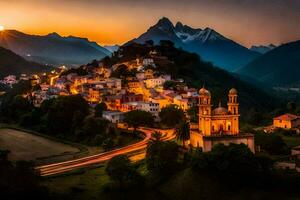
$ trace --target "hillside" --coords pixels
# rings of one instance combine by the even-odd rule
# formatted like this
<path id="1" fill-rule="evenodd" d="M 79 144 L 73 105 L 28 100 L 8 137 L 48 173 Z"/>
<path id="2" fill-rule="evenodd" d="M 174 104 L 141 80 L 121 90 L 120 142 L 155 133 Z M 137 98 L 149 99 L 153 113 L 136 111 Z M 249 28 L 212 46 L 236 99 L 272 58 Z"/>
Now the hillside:
<path id="1" fill-rule="evenodd" d="M 28 61 L 16 54 L 11 51 L 4 48 L 0 47 L 0 78 L 4 78 L 3 77 L 11 74 L 18 75 L 19 75 L 23 73 L 27 74 L 39 72 L 49 71 L 53 68 L 46 66 L 33 62 Z"/>
<path id="2" fill-rule="evenodd" d="M 116 63 L 129 61 L 134 59 L 138 56 L 147 57 L 150 51 L 156 50 L 155 51 L 159 52 L 160 56 L 167 57 L 171 62 L 167 64 L 157 66 L 156 70 L 162 73 L 171 74 L 173 78 L 182 78 L 186 81 L 188 85 L 198 88 L 202 87 L 203 85 L 211 91 L 214 105 L 217 105 L 220 100 L 223 100 L 223 105 L 226 105 L 227 93 L 230 88 L 235 87 L 239 92 L 239 96 L 241 108 L 244 113 L 251 108 L 261 111 L 266 111 L 274 108 L 277 100 L 272 100 L 271 96 L 263 91 L 237 78 L 230 73 L 214 66 L 210 63 L 202 61 L 197 54 L 187 52 L 181 49 L 175 48 L 171 43 L 165 42 L 165 44 L 152 46 L 150 45 L 132 44 L 120 47 L 117 53 L 108 60 L 108 57 L 102 61 L 107 65 L 112 65 Z"/>
<path id="3" fill-rule="evenodd" d="M 52 33 L 47 35 L 42 36 L 38 35 L 31 35 L 27 34 L 14 30 L 6 30 L 0 32 L 0 46 L 11 50 L 19 55 L 23 56 L 28 60 L 36 61 L 40 63 L 56 65 L 63 64 L 72 65 L 76 65 L 86 63 L 91 61 L 95 59 L 100 59 L 106 56 L 111 54 L 108 50 L 100 46 L 96 42 L 91 42 L 85 38 L 80 38 L 72 36 L 64 37 L 61 36 L 56 33 Z"/>
<path id="4" fill-rule="evenodd" d="M 280 46 L 270 51 L 254 60 L 245 66 L 237 70 L 237 73 L 248 76 L 254 78 L 267 85 L 272 86 L 282 86 L 296 84 L 294 83 L 299 82 L 300 64 L 300 39 L 299 41 L 291 42 Z"/>
<path id="5" fill-rule="evenodd" d="M 173 23 L 167 18 L 163 17 L 154 25 L 149 28 L 146 32 L 142 34 L 138 37 L 126 43 L 125 45 L 132 43 L 138 43 L 142 44 L 149 40 L 153 40 L 156 45 L 162 40 L 169 40 L 173 42 L 176 46 L 188 51 L 197 53 L 204 60 L 212 62 L 215 65 L 224 69 L 228 71 L 233 71 L 238 68 L 248 63 L 262 54 L 252 51 L 230 39 L 227 38 L 221 34 L 210 28 L 200 29 L 202 28 L 193 28 L 189 26 L 185 25 L 178 21 L 174 27 Z"/>

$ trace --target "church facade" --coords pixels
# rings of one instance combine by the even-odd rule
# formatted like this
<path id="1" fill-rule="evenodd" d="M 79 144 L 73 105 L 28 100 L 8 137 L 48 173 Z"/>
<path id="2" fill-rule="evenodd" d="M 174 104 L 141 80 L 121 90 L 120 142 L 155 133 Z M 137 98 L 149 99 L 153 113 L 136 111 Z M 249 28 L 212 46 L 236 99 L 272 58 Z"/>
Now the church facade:
<path id="1" fill-rule="evenodd" d="M 221 106 L 219 102 L 219 106 L 213 109 L 211 98 L 211 94 L 208 90 L 203 87 L 199 91 L 199 121 L 197 126 L 191 126 L 190 143 L 193 147 L 201 147 L 204 152 L 211 150 L 214 145 L 221 143 L 227 145 L 231 143 L 235 143 L 238 144 L 243 143 L 247 145 L 252 152 L 254 152 L 254 138 L 252 134 L 244 134 L 240 133 L 239 126 L 239 112 L 238 93 L 236 89 L 232 88 L 228 93 L 227 108 Z"/>

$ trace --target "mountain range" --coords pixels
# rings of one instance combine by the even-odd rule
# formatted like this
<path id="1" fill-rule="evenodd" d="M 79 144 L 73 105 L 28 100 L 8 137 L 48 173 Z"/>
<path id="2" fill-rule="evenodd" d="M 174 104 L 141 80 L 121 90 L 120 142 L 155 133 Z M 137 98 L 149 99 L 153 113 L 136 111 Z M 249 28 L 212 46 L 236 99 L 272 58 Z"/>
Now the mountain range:
<path id="1" fill-rule="evenodd" d="M 162 40 L 169 40 L 173 42 L 176 47 L 180 47 L 190 52 L 194 52 L 201 56 L 202 59 L 212 62 L 215 65 L 229 71 L 233 71 L 238 68 L 245 65 L 262 54 L 252 51 L 245 47 L 237 43 L 232 40 L 227 38 L 214 30 L 210 28 L 201 29 L 199 28 L 193 28 L 187 25 L 183 25 L 181 22 L 177 22 L 175 26 L 173 24 L 167 17 L 163 17 L 154 25 L 149 28 L 146 32 L 142 34 L 138 37 L 126 43 L 125 45 L 135 42 L 136 43 L 144 43 L 149 40 L 153 40 L 154 43 L 157 44 Z"/>
<path id="2" fill-rule="evenodd" d="M 74 37 L 74 36 L 63 37 L 56 33 L 52 33 L 47 35 L 42 36 L 38 35 L 31 35 L 27 34 L 14 30 L 6 30 L 0 32 L 0 46 L 9 49 L 28 60 L 35 61 L 41 63 L 55 65 L 78 65 L 92 61 L 94 59 L 100 59 L 106 56 L 111 54 L 111 52 L 97 44 L 96 42 L 92 42 L 85 38 Z"/>
<path id="3" fill-rule="evenodd" d="M 245 66 L 235 71 L 239 74 L 243 75 L 248 76 L 261 82 L 269 86 L 282 86 L 294 84 L 299 83 L 300 77 L 299 79 L 300 69 L 300 40 L 298 41 L 292 42 L 284 44 L 264 54 L 251 62 Z"/>
<path id="4" fill-rule="evenodd" d="M 0 47 L 0 78 L 1 78 L 5 77 L 3 76 L 12 75 L 29 74 L 43 72 L 49 71 L 54 68 L 48 66 L 39 64 L 34 62 L 31 62 L 26 60 L 22 57 L 7 49 Z"/>
<path id="5" fill-rule="evenodd" d="M 264 54 L 277 47 L 277 46 L 273 44 L 268 44 L 270 45 L 265 45 L 267 46 L 263 45 L 255 46 L 255 45 L 250 48 L 250 50 L 263 54 Z"/>
<path id="6" fill-rule="evenodd" d="M 120 47 L 119 45 L 104 45 L 103 47 L 107 49 L 108 51 L 112 53 L 117 51 Z"/>

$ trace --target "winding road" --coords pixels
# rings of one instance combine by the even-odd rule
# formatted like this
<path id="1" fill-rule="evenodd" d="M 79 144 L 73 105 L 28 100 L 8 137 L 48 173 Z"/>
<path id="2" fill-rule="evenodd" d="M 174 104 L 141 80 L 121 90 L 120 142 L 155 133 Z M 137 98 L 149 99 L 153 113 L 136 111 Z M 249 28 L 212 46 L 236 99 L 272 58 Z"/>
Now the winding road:
<path id="1" fill-rule="evenodd" d="M 35 169 L 39 172 L 41 176 L 47 176 L 60 174 L 68 172 L 85 167 L 93 165 L 102 163 L 109 160 L 115 156 L 138 152 L 141 156 L 136 157 L 136 156 L 131 157 L 131 160 L 136 161 L 144 158 L 148 141 L 151 139 L 152 135 L 155 131 L 159 131 L 162 135 L 162 140 L 164 141 L 174 139 L 173 130 L 162 130 L 156 129 L 140 128 L 139 130 L 145 133 L 145 138 L 141 141 L 121 148 L 106 152 L 94 155 L 81 158 L 68 161 L 51 164 L 36 167 Z"/>

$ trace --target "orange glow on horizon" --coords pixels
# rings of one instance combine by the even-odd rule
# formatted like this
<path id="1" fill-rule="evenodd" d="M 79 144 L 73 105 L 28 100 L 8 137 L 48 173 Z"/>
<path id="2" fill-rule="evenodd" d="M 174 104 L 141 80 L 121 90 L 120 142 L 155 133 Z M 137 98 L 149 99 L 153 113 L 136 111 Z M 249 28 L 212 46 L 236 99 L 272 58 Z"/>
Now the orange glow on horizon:
<path id="1" fill-rule="evenodd" d="M 250 10 L 246 7 L 242 9 L 236 9 L 237 4 L 229 3 L 227 5 L 203 1 L 196 1 L 189 4 L 184 3 L 178 0 L 171 3 L 166 0 L 158 3 L 147 1 L 136 2 L 123 0 L 101 1 L 64 1 L 54 0 L 50 1 L 22 0 L 18 1 L 0 1 L 1 12 L 0 13 L 0 24 L 7 29 L 15 29 L 29 34 L 44 35 L 55 32 L 63 36 L 73 35 L 74 36 L 87 38 L 91 41 L 95 41 L 101 45 L 109 44 L 122 44 L 136 37 L 145 32 L 148 28 L 156 23 L 159 18 L 165 16 L 171 19 L 173 23 L 180 21 L 195 28 L 202 28 L 209 27 L 214 29 L 223 35 L 248 47 L 254 44 L 267 44 L 271 43 L 278 44 L 298 39 L 300 33 L 300 29 L 296 29 L 297 25 L 297 20 L 285 20 L 293 16 L 277 16 L 276 13 L 281 13 L 267 10 L 263 7 Z M 185 8 L 186 12 L 177 12 Z M 271 16 L 272 13 L 275 17 Z"/>

